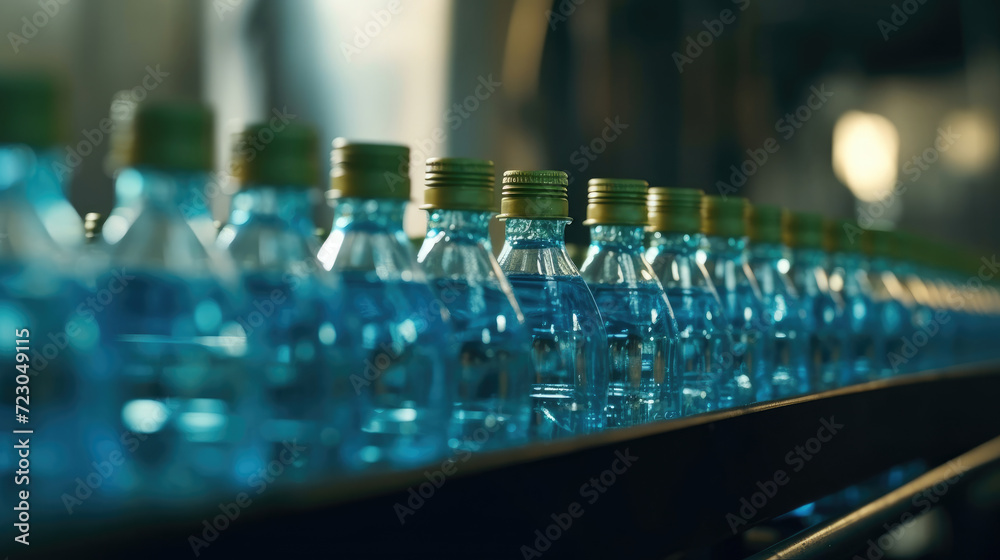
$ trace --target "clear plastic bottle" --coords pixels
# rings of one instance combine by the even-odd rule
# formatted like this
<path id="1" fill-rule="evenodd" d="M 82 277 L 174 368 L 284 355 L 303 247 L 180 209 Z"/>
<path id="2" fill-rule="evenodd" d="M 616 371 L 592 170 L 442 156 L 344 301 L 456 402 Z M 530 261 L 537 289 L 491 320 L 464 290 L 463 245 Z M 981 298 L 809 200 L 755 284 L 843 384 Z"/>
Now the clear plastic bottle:
<path id="1" fill-rule="evenodd" d="M 520 306 L 491 249 L 489 224 L 495 214 L 494 189 L 495 178 L 494 165 L 491 161 L 465 158 L 434 158 L 427 160 L 426 187 L 423 207 L 429 214 L 428 231 L 418 256 L 438 298 L 447 308 L 460 346 L 456 385 L 456 398 L 449 443 L 453 448 L 471 451 L 500 448 L 523 443 L 532 437 L 530 389 L 532 367 L 528 352 L 530 341 Z"/>
<path id="2" fill-rule="evenodd" d="M 926 259 L 931 253 L 928 242 L 906 232 L 896 231 L 894 235 L 894 242 L 897 248 L 894 263 L 894 270 L 898 279 L 912 296 L 912 333 L 909 343 L 904 350 L 915 351 L 911 371 L 923 371 L 952 365 L 953 357 L 949 347 L 953 334 L 954 323 L 944 314 L 944 304 L 938 299 L 934 285 L 931 281 L 931 269 L 925 266 Z"/>
<path id="3" fill-rule="evenodd" d="M 406 146 L 352 143 L 341 138 L 334 141 L 332 155 L 332 191 L 337 198 L 331 233 L 318 254 L 322 265 L 340 277 L 343 306 L 343 319 L 349 332 L 357 333 L 356 351 L 361 353 L 348 364 L 345 370 L 359 403 L 360 428 L 344 441 L 344 455 L 350 469 L 406 468 L 426 464 L 447 454 L 447 435 L 454 399 L 454 341 L 446 307 L 434 294 L 403 228 L 403 213 L 410 196 L 409 150 Z"/>
<path id="4" fill-rule="evenodd" d="M 838 293 L 831 289 L 827 270 L 829 262 L 827 254 L 823 248 L 823 217 L 816 213 L 786 213 L 784 224 L 784 243 L 792 248 L 792 276 L 806 315 L 806 327 L 809 333 L 809 343 L 813 377 L 809 388 L 815 392 L 827 390 L 851 384 L 854 375 L 850 339 L 850 322 L 845 312 L 845 306 Z"/>
<path id="5" fill-rule="evenodd" d="M 522 308 L 531 336 L 530 352 L 535 369 L 531 392 L 534 413 L 533 424 L 540 438 L 549 439 L 601 431 L 606 424 L 609 359 L 604 323 L 593 296 L 566 251 L 564 237 L 565 227 L 568 223 L 567 175 L 560 171 L 505 171 L 504 176 L 500 219 L 505 220 L 506 238 L 498 263 L 507 275 Z"/>
<path id="6" fill-rule="evenodd" d="M 679 378 L 682 416 L 709 411 L 732 405 L 731 400 L 720 400 L 721 387 L 731 387 L 739 383 L 749 385 L 749 381 L 737 380 L 731 331 L 722 311 L 722 305 L 704 266 L 703 255 L 699 250 L 702 243 L 700 207 L 703 194 L 700 190 L 675 188 L 651 187 L 648 194 L 649 242 L 646 257 L 665 290 L 678 325 L 679 339 Z"/>
<path id="7" fill-rule="evenodd" d="M 766 312 L 773 325 L 774 349 L 773 369 L 768 383 L 763 383 L 758 395 L 759 400 L 790 397 L 809 393 L 810 369 L 808 332 L 805 327 L 805 312 L 800 305 L 799 296 L 789 273 L 791 262 L 790 250 L 782 243 L 782 209 L 776 206 L 752 205 L 747 210 L 747 230 L 750 241 L 750 264 L 763 296 Z"/>
<path id="8" fill-rule="evenodd" d="M 350 334 L 341 321 L 334 275 L 324 272 L 315 255 L 318 249 L 311 214 L 319 178 L 318 139 L 313 128 L 291 122 L 276 130 L 266 124 L 253 125 L 237 136 L 233 152 L 233 167 L 242 188 L 233 198 L 230 222 L 219 235 L 218 245 L 229 253 L 239 270 L 242 290 L 237 319 L 247 334 L 246 372 L 262 404 L 251 425 L 253 437 L 264 443 L 264 462 L 277 461 L 285 466 L 283 481 L 310 481 L 340 470 L 340 443 L 353 426 L 355 395 L 346 375 L 340 375 L 351 346 Z M 287 462 L 289 445 L 297 455 L 291 463 Z"/>
<path id="9" fill-rule="evenodd" d="M 874 230 L 864 230 L 862 237 L 862 246 L 867 257 L 866 276 L 872 288 L 872 297 L 877 315 L 879 328 L 875 344 L 875 350 L 877 365 L 874 369 L 874 378 L 885 378 L 909 372 L 913 364 L 904 351 L 904 347 L 912 332 L 912 310 L 914 303 L 910 293 L 899 280 L 893 271 L 891 260 L 894 249 L 893 235 L 890 231 Z"/>
<path id="10" fill-rule="evenodd" d="M 594 296 L 607 332 L 611 363 L 608 398 L 608 427 L 626 427 L 680 416 L 680 396 L 676 355 L 679 342 L 677 325 L 666 294 L 655 273 L 643 255 L 644 229 L 648 222 L 646 202 L 648 185 L 645 181 L 617 179 L 591 179 L 589 183 L 587 219 L 583 224 L 591 227 L 591 244 L 580 272 Z"/>
<path id="11" fill-rule="evenodd" d="M 10 443 L 0 447 L 0 467 L 9 475 L 0 486 L 0 500 L 7 504 L 19 504 L 16 494 L 30 492 L 30 515 L 66 515 L 66 506 L 60 496 L 74 493 L 76 477 L 86 478 L 94 464 L 109 459 L 103 442 L 117 439 L 119 434 L 105 396 L 108 382 L 99 353 L 95 352 L 100 335 L 86 302 L 92 298 L 75 276 L 68 250 L 55 239 L 73 223 L 55 224 L 40 199 L 57 196 L 50 156 L 63 135 L 62 101 L 57 80 L 45 74 L 0 74 L 0 277 L 0 357 L 5 365 L 0 388 L 5 396 L 0 406 L 10 430 L 29 430 L 34 433 L 10 434 Z M 15 475 L 20 458 L 19 440 L 30 439 L 30 467 L 27 476 Z M 102 500 L 96 497 L 89 505 L 92 512 Z"/>
<path id="12" fill-rule="evenodd" d="M 734 341 L 734 358 L 737 370 L 732 384 L 722 386 L 721 400 L 729 406 L 747 405 L 771 394 L 767 387 L 772 370 L 774 343 L 772 332 L 773 327 L 766 312 L 761 291 L 749 266 L 745 225 L 746 198 L 734 197 L 705 196 L 702 201 L 702 231 L 705 235 L 702 249 L 705 255 L 705 266 L 723 305 L 723 313 L 731 325 Z"/>
<path id="13" fill-rule="evenodd" d="M 849 382 L 858 383 L 873 379 L 875 364 L 880 361 L 876 355 L 876 341 L 880 336 L 880 327 L 872 290 L 866 272 L 866 259 L 862 250 L 861 229 L 853 223 L 844 221 L 832 221 L 825 224 L 824 243 L 830 256 L 828 273 L 830 289 L 843 300 L 850 347 L 847 354 L 853 362 Z"/>
<path id="14" fill-rule="evenodd" d="M 121 170 L 116 179 L 127 190 L 141 193 L 141 211 L 118 242 L 110 247 L 110 268 L 97 282 L 98 289 L 107 288 L 113 296 L 96 314 L 101 330 L 101 341 L 108 354 L 118 415 L 132 443 L 121 442 L 131 460 L 126 462 L 121 475 L 112 482 L 158 504 L 183 505 L 217 491 L 249 486 L 261 465 L 259 446 L 253 445 L 246 426 L 258 407 L 252 399 L 253 385 L 240 366 L 246 347 L 245 331 L 236 318 L 233 295 L 238 287 L 227 256 L 195 234 L 202 222 L 188 223 L 178 204 L 205 186 L 212 165 L 213 119 L 210 109 L 190 102 L 147 104 L 140 108 L 135 120 L 135 138 L 127 168 Z"/>

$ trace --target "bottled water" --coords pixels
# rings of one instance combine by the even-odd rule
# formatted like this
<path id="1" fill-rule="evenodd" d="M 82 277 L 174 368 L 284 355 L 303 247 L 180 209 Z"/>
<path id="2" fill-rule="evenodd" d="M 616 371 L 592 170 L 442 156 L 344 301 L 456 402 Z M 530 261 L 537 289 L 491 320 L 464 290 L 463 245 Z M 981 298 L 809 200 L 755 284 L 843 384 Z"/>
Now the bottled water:
<path id="1" fill-rule="evenodd" d="M 536 370 L 531 392 L 533 403 L 533 426 L 540 438 L 547 439 L 599 431 L 605 427 L 606 419 L 609 361 L 606 330 L 593 296 L 565 250 L 564 229 L 568 222 L 567 175 L 560 171 L 506 171 L 504 177 L 500 219 L 505 220 L 506 239 L 498 262 L 507 276 L 522 307 L 531 336 L 530 353 Z"/>
<path id="2" fill-rule="evenodd" d="M 408 175 L 409 151 L 405 146 L 350 143 L 342 139 L 335 140 L 332 155 L 332 190 L 337 198 L 332 231 L 318 254 L 323 266 L 340 277 L 345 328 L 359 337 L 354 347 L 361 354 L 343 366 L 359 406 L 359 428 L 344 441 L 344 456 L 351 468 L 410 467 L 427 463 L 446 454 L 448 429 L 454 398 L 453 374 L 455 350 L 446 308 L 434 295 L 403 230 L 403 213 L 411 189 Z"/>
<path id="3" fill-rule="evenodd" d="M 530 342 L 521 309 L 506 278 L 492 253 L 488 226 L 494 215 L 494 165 L 490 161 L 461 158 L 435 158 L 428 160 L 423 208 L 429 213 L 428 231 L 418 256 L 439 300 L 447 307 L 460 347 L 455 393 L 456 397 L 449 442 L 452 447 L 468 450 L 493 449 L 524 443 L 530 435 L 531 404 L 530 400 L 531 364 L 527 352 Z"/>
<path id="4" fill-rule="evenodd" d="M 607 331 L 611 362 L 608 397 L 608 427 L 624 427 L 680 416 L 680 394 L 677 376 L 676 350 L 679 343 L 676 323 L 664 290 L 644 256 L 642 247 L 644 228 L 648 221 L 646 207 L 647 185 L 645 181 L 614 179 L 590 179 L 587 224 L 591 229 L 591 246 L 580 272 L 595 298 Z"/>
<path id="5" fill-rule="evenodd" d="M 219 245 L 227 251 L 240 269 L 243 299 L 238 308 L 237 321 L 246 332 L 248 344 L 245 370 L 259 396 L 262 407 L 253 417 L 253 436 L 265 444 L 264 461 L 283 463 L 288 480 L 308 480 L 339 470 L 339 445 L 352 425 L 354 394 L 346 375 L 338 375 L 350 348 L 349 335 L 341 322 L 333 275 L 320 274 L 311 208 L 319 175 L 317 135 L 310 127 L 289 123 L 277 131 L 264 124 L 252 126 L 238 136 L 234 148 L 234 166 L 243 189 L 234 197 L 229 225 L 220 234 Z M 293 458 L 287 450 L 291 445 L 296 452 Z"/>
<path id="6" fill-rule="evenodd" d="M 871 285 L 866 274 L 866 259 L 862 251 L 861 242 L 862 230 L 851 222 L 828 222 L 825 228 L 825 243 L 830 256 L 829 267 L 829 285 L 832 292 L 838 295 L 844 306 L 849 348 L 844 352 L 853 363 L 849 365 L 851 383 L 863 382 L 874 378 L 876 364 L 880 362 L 876 355 L 876 341 L 881 337 L 880 328 Z"/>
<path id="7" fill-rule="evenodd" d="M 740 383 L 749 384 L 748 380 L 737 379 L 731 331 L 722 311 L 722 305 L 704 266 L 703 254 L 698 251 L 702 241 L 700 212 L 702 192 L 694 189 L 650 187 L 648 198 L 648 212 L 651 235 L 646 257 L 664 288 L 678 325 L 679 341 L 679 378 L 681 398 L 681 416 L 714 410 L 731 404 L 730 400 L 720 401 L 721 387 L 732 387 Z"/>
<path id="8" fill-rule="evenodd" d="M 885 378 L 910 371 L 912 364 L 904 354 L 903 347 L 912 330 L 912 308 L 914 304 L 912 296 L 894 274 L 890 261 L 893 249 L 892 232 L 879 230 L 864 230 L 862 237 L 862 246 L 867 257 L 866 277 L 872 288 L 872 298 L 878 321 L 877 337 L 875 341 L 875 352 L 877 364 L 875 368 L 875 378 Z"/>
<path id="9" fill-rule="evenodd" d="M 141 193 L 141 211 L 118 242 L 111 247 L 111 268 L 96 285 L 109 287 L 113 294 L 106 306 L 96 313 L 113 375 L 117 410 L 124 429 L 134 442 L 122 450 L 130 459 L 108 484 L 162 504 L 180 504 L 215 492 L 251 484 L 261 464 L 259 446 L 252 445 L 246 426 L 258 408 L 252 394 L 253 384 L 239 365 L 246 348 L 245 331 L 237 321 L 232 295 L 237 289 L 228 258 L 196 233 L 206 220 L 202 213 L 187 221 L 180 205 L 204 188 L 212 162 L 212 113 L 205 107 L 185 103 L 147 104 L 136 114 L 134 143 L 128 166 L 116 178 L 127 190 Z M 115 276 L 121 277 L 120 288 L 115 288 Z"/>
<path id="10" fill-rule="evenodd" d="M 74 209 L 57 203 L 64 201 L 51 166 L 52 147 L 60 141 L 62 121 L 58 117 L 62 107 L 57 82 L 45 74 L 0 74 L 0 183 L 0 333 L 0 356 L 6 368 L 0 387 L 5 396 L 0 409 L 14 430 L 26 431 L 12 434 L 11 443 L 0 448 L 0 467 L 10 474 L 0 485 L 0 501 L 18 505 L 17 494 L 26 491 L 30 494 L 31 515 L 66 515 L 62 493 L 73 494 L 76 477 L 86 477 L 93 469 L 92 462 L 107 460 L 101 442 L 118 438 L 110 414 L 101 408 L 107 384 L 103 364 L 95 351 L 99 336 L 86 302 L 89 296 L 72 274 L 67 249 L 82 240 L 82 228 L 73 235 L 71 215 L 61 225 L 52 217 L 67 207 L 80 222 Z M 30 455 L 30 472 L 18 474 L 20 455 L 26 448 Z"/>
<path id="11" fill-rule="evenodd" d="M 791 253 L 782 242 L 782 210 L 775 206 L 753 205 L 747 213 L 747 224 L 750 242 L 750 262 L 752 270 L 761 290 L 768 319 L 773 325 L 774 362 L 769 382 L 761 383 L 758 399 L 785 398 L 808 393 L 810 380 L 809 335 L 805 328 L 805 313 L 800 304 L 799 297 L 789 273 Z"/>
<path id="12" fill-rule="evenodd" d="M 785 228 L 785 243 L 793 249 L 792 275 L 806 314 L 806 326 L 809 332 L 810 350 L 813 377 L 809 387 L 814 391 L 823 391 L 850 384 L 853 377 L 853 359 L 850 354 L 849 321 L 844 311 L 845 306 L 838 293 L 830 288 L 830 281 L 827 275 L 828 257 L 822 247 L 823 239 L 823 223 L 821 215 L 809 213 L 791 213 L 786 215 Z"/>
<path id="13" fill-rule="evenodd" d="M 705 254 L 705 266 L 723 305 L 723 312 L 731 326 L 735 343 L 733 349 L 737 371 L 732 383 L 723 386 L 720 398 L 724 406 L 739 406 L 751 403 L 772 393 L 766 386 L 772 371 L 773 347 L 772 326 L 764 309 L 763 295 L 749 266 L 745 233 L 745 218 L 746 200 L 738 197 L 725 198 L 707 195 L 702 201 L 702 228 L 705 238 L 702 248 Z"/>

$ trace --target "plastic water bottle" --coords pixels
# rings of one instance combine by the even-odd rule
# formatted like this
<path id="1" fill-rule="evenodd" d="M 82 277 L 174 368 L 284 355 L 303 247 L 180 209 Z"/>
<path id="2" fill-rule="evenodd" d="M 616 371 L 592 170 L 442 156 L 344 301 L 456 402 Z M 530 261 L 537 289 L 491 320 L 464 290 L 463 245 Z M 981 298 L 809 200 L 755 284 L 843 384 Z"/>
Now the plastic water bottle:
<path id="1" fill-rule="evenodd" d="M 723 386 L 720 398 L 724 406 L 739 406 L 749 404 L 770 393 L 766 386 L 770 381 L 773 351 L 772 325 L 766 313 L 762 294 L 748 263 L 745 221 L 746 200 L 738 197 L 705 196 L 702 201 L 702 228 L 705 238 L 702 248 L 705 254 L 705 265 L 723 305 L 723 312 L 731 326 L 734 339 L 734 358 L 737 370 L 732 383 Z"/>
<path id="2" fill-rule="evenodd" d="M 866 275 L 868 282 L 872 287 L 872 297 L 878 321 L 877 336 L 875 340 L 875 354 L 877 363 L 874 378 L 885 378 L 909 372 L 912 364 L 909 357 L 905 356 L 903 348 L 908 337 L 912 331 L 912 297 L 893 272 L 891 262 L 893 248 L 893 237 L 891 232 L 879 230 L 864 230 L 862 237 L 862 246 L 867 257 Z"/>
<path id="3" fill-rule="evenodd" d="M 458 368 L 454 379 L 456 397 L 449 440 L 450 447 L 470 451 L 501 448 L 526 442 L 530 435 L 531 417 L 530 387 L 532 367 L 527 349 L 531 345 L 521 309 L 506 278 L 492 253 L 489 226 L 495 212 L 494 191 L 495 175 L 493 163 L 486 160 L 459 158 L 435 158 L 427 160 L 423 208 L 429 212 L 428 232 L 418 255 L 437 297 L 447 308 L 460 346 Z"/>
<path id="4" fill-rule="evenodd" d="M 600 431 L 606 424 L 609 360 L 606 330 L 593 296 L 566 251 L 563 231 L 568 223 L 567 175 L 560 171 L 506 171 L 504 175 L 500 219 L 505 220 L 505 242 L 498 261 L 507 276 L 522 307 L 531 336 L 529 349 L 536 372 L 531 389 L 534 428 L 540 438 L 548 439 Z"/>
<path id="5" fill-rule="evenodd" d="M 853 359 L 850 354 L 850 325 L 845 311 L 845 305 L 836 291 L 830 289 L 830 281 L 827 274 L 828 258 L 823 248 L 823 218 L 817 213 L 789 213 L 785 215 L 784 232 L 785 244 L 792 248 L 792 274 L 806 316 L 813 376 L 810 383 L 810 390 L 818 392 L 849 385 L 853 377 Z"/>
<path id="6" fill-rule="evenodd" d="M 679 378 L 681 398 L 681 416 L 719 409 L 722 405 L 720 395 L 722 386 L 731 387 L 737 383 L 731 330 L 722 312 L 722 305 L 704 266 L 704 255 L 698 251 L 702 243 L 700 207 L 703 194 L 700 190 L 675 188 L 650 187 L 648 197 L 648 210 L 650 237 L 646 257 L 664 288 L 678 325 L 679 341 Z"/>
<path id="7" fill-rule="evenodd" d="M 825 246 L 830 255 L 828 274 L 830 288 L 843 302 L 850 346 L 847 354 L 853 362 L 850 366 L 850 382 L 855 383 L 867 381 L 873 378 L 874 366 L 877 362 L 875 342 L 880 335 L 880 326 L 865 266 L 866 259 L 862 251 L 861 229 L 851 222 L 836 221 L 825 224 Z"/>
<path id="8" fill-rule="evenodd" d="M 774 356 L 772 372 L 768 383 L 762 383 L 757 396 L 761 400 L 786 398 L 808 393 L 810 380 L 809 335 L 805 328 L 805 318 L 794 283 L 789 273 L 791 260 L 790 250 L 782 243 L 782 209 L 776 206 L 754 205 L 747 209 L 747 229 L 750 241 L 750 260 L 751 268 L 760 287 L 769 321 L 773 324 Z"/>
<path id="9" fill-rule="evenodd" d="M 676 322 L 664 289 L 643 254 L 644 229 L 648 222 L 646 203 L 648 185 L 645 181 L 618 179 L 590 179 L 588 191 L 587 224 L 591 231 L 591 243 L 581 274 L 594 296 L 604 321 L 611 361 L 608 398 L 608 427 L 626 427 L 680 416 L 680 395 L 676 355 L 679 342 Z"/>
<path id="10" fill-rule="evenodd" d="M 315 131 L 308 126 L 289 123 L 277 129 L 266 124 L 250 126 L 235 139 L 233 166 L 242 188 L 233 198 L 230 222 L 219 235 L 218 245 L 228 251 L 240 272 L 243 301 L 239 304 L 237 320 L 246 333 L 248 345 L 244 367 L 262 407 L 252 419 L 253 436 L 265 444 L 264 461 L 281 464 L 288 480 L 310 480 L 338 471 L 340 444 L 352 426 L 354 393 L 346 375 L 339 375 L 351 346 L 347 330 L 341 322 L 333 274 L 327 274 L 319 264 L 311 210 L 318 193 L 315 187 L 319 178 L 318 141 Z"/>
<path id="11" fill-rule="evenodd" d="M 146 104 L 136 115 L 133 147 L 127 168 L 120 171 L 116 181 L 127 184 L 123 188 L 141 193 L 141 211 L 118 242 L 111 247 L 111 268 L 96 284 L 111 291 L 110 301 L 96 315 L 101 327 L 102 343 L 108 351 L 118 414 L 130 443 L 122 441 L 123 453 L 130 458 L 109 484 L 161 504 L 181 505 L 214 492 L 250 485 L 262 464 L 258 446 L 253 446 L 246 426 L 259 408 L 252 398 L 253 383 L 240 366 L 246 349 L 245 330 L 237 320 L 232 296 L 237 286 L 228 257 L 196 233 L 204 225 L 206 212 L 197 213 L 187 221 L 181 207 L 204 189 L 212 163 L 213 123 L 211 110 L 193 103 Z"/>
<path id="12" fill-rule="evenodd" d="M 403 212 L 410 195 L 409 150 L 406 146 L 351 143 L 338 138 L 332 146 L 332 191 L 337 198 L 331 234 L 319 252 L 320 263 L 341 278 L 344 321 L 349 332 L 357 334 L 356 350 L 361 354 L 343 367 L 359 405 L 359 428 L 344 441 L 345 457 L 351 469 L 412 467 L 430 462 L 447 454 L 447 435 L 454 398 L 453 376 L 455 349 L 446 307 L 435 296 L 403 230 Z"/>
<path id="13" fill-rule="evenodd" d="M 9 434 L 11 443 L 0 447 L 0 468 L 9 473 L 0 484 L 0 500 L 17 507 L 21 491 L 30 493 L 30 515 L 66 515 L 67 507 L 78 512 L 72 500 L 67 506 L 61 498 L 63 493 L 73 496 L 77 477 L 86 478 L 93 470 L 92 463 L 108 460 L 103 442 L 119 437 L 109 410 L 103 407 L 107 383 L 101 358 L 95 351 L 100 338 L 87 301 L 90 296 L 73 274 L 69 254 L 56 238 L 65 242 L 82 237 L 82 229 L 72 233 L 72 217 L 80 218 L 64 199 L 52 167 L 55 145 L 61 141 L 64 122 L 58 117 L 64 108 L 57 80 L 43 74 L 0 74 L 0 186 L 0 358 L 6 366 L 0 386 L 4 396 L 0 411 L 10 424 L 8 430 L 25 432 Z M 29 454 L 30 467 L 19 465 L 23 453 Z M 63 224 L 53 217 L 64 213 Z M 64 215 L 66 207 L 74 216 Z M 96 510 L 96 500 L 88 506 Z"/>

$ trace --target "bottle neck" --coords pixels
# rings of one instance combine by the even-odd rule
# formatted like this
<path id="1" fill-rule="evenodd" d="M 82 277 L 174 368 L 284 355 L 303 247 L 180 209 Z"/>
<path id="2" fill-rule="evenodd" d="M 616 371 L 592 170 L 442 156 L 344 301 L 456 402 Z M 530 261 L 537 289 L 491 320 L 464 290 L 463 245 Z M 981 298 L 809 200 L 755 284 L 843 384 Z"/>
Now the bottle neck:
<path id="1" fill-rule="evenodd" d="M 239 227 L 252 220 L 256 220 L 277 223 L 283 227 L 293 229 L 301 235 L 310 237 L 314 234 L 315 226 L 311 216 L 311 200 L 309 191 L 298 187 L 281 187 L 262 185 L 253 185 L 236 194 L 232 200 L 229 224 Z"/>
<path id="2" fill-rule="evenodd" d="M 652 233 L 649 239 L 649 253 L 668 253 L 682 255 L 693 255 L 697 252 L 703 241 L 703 236 L 699 233 L 657 232 Z"/>
<path id="3" fill-rule="evenodd" d="M 778 243 L 763 243 L 755 242 L 750 245 L 750 253 L 753 259 L 757 261 L 777 262 L 783 259 L 787 259 L 789 255 L 789 251 L 787 247 Z"/>
<path id="4" fill-rule="evenodd" d="M 821 249 L 813 248 L 799 248 L 794 251 L 794 258 L 796 266 L 810 269 L 815 268 L 820 268 L 825 269 L 827 262 L 827 253 Z"/>
<path id="5" fill-rule="evenodd" d="M 565 240 L 564 236 L 566 226 L 571 221 L 567 219 L 540 219 L 508 218 L 505 223 L 505 244 L 513 248 L 565 247 Z"/>
<path id="6" fill-rule="evenodd" d="M 342 198 L 337 200 L 334 210 L 333 230 L 342 230 L 359 227 L 363 227 L 367 229 L 377 229 L 394 232 L 402 232 L 404 211 L 408 200 L 384 199 Z"/>
<path id="7" fill-rule="evenodd" d="M 619 225 L 595 225 L 591 228 L 591 246 L 597 250 L 614 249 L 621 252 L 636 253 L 642 252 L 644 240 L 644 230 L 643 226 Z"/>
<path id="8" fill-rule="evenodd" d="M 746 254 L 747 242 L 747 237 L 733 237 L 707 236 L 704 246 L 711 257 L 716 259 L 735 260 L 742 260 Z"/>
<path id="9" fill-rule="evenodd" d="M 489 225 L 495 213 L 487 211 L 479 211 L 436 209 L 429 211 L 426 237 L 429 239 L 437 237 L 440 233 L 445 232 L 449 237 L 465 239 L 472 242 L 490 245 Z"/>

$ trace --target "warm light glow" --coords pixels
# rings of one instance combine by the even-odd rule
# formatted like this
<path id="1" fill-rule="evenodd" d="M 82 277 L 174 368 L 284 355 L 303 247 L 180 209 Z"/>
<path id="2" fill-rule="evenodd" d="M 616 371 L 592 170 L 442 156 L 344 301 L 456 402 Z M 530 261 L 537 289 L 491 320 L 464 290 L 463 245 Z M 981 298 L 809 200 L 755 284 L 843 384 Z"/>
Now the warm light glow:
<path id="1" fill-rule="evenodd" d="M 1000 144 L 997 123 L 990 112 L 979 110 L 962 110 L 947 114 L 941 125 L 941 130 L 946 134 L 955 136 L 954 144 L 941 152 L 943 161 L 955 167 L 958 171 L 971 174 L 981 172 L 987 169 L 995 162 Z"/>
<path id="2" fill-rule="evenodd" d="M 842 115 L 835 125 L 833 135 L 833 168 L 836 175 L 852 192 L 860 200 L 872 202 L 884 198 L 892 188 L 898 177 L 899 137 L 896 127 L 886 118 L 880 115 L 855 111 L 851 111 Z"/>

